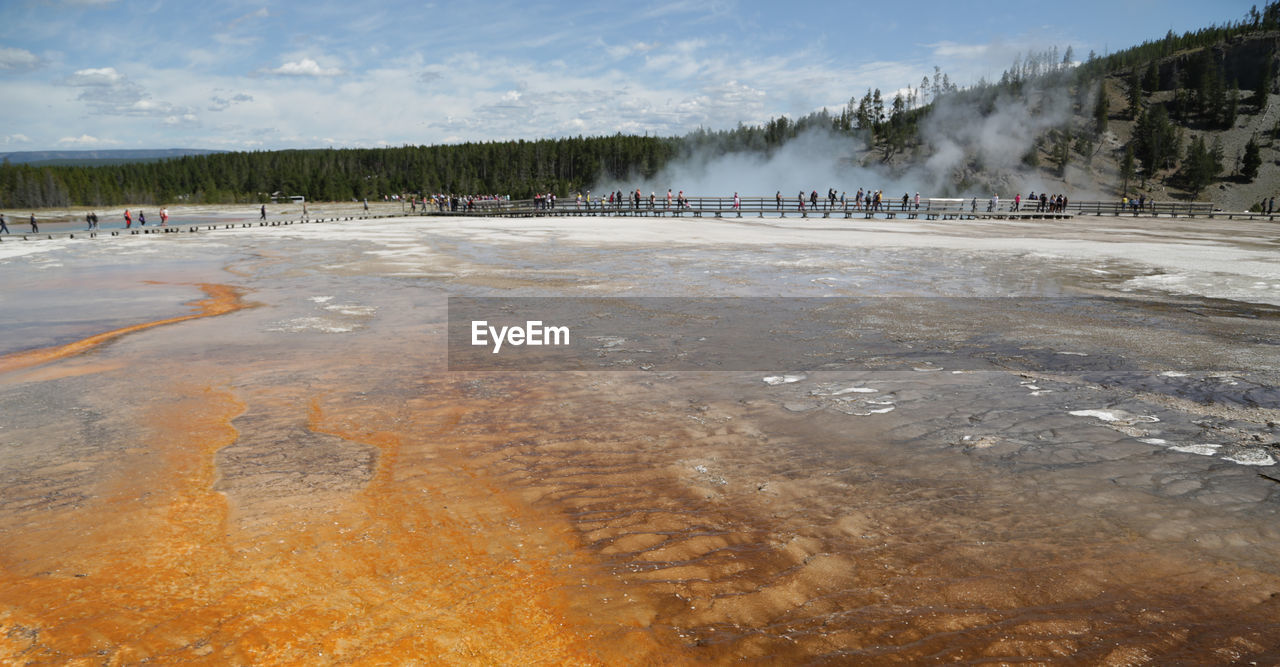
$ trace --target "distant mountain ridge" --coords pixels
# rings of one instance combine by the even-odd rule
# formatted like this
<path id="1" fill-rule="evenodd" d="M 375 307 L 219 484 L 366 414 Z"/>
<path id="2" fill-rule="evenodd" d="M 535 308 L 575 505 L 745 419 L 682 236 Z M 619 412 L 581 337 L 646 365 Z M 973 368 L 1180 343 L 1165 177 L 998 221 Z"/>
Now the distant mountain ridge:
<path id="1" fill-rule="evenodd" d="M 100 164 L 106 162 L 118 164 L 129 162 L 145 162 L 189 156 L 214 154 L 226 152 L 218 150 L 183 148 L 169 149 L 125 149 L 103 150 L 28 151 L 0 153 L 0 162 L 7 160 L 12 164 L 42 164 L 85 165 Z"/>

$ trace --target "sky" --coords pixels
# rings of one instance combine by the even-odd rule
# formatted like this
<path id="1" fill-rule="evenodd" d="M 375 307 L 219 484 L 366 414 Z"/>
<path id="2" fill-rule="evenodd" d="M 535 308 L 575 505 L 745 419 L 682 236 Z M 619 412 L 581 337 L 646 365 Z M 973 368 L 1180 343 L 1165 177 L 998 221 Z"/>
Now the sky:
<path id="1" fill-rule="evenodd" d="M 1078 60 L 1179 32 L 1242 19 L 1254 3 L 1231 0 L 1076 0 L 1067 4 L 1017 0 L 974 3 L 934 0 L 876 3 L 734 0 L 629 2 L 364 2 L 320 0 L 253 1 L 0 0 L 0 151 L 166 148 L 237 150 L 392 146 L 622 134 L 680 135 L 697 128 L 724 129 L 786 115 L 795 118 L 824 107 L 836 109 L 870 89 L 893 91 L 916 85 L 937 66 L 960 85 L 998 77 L 1021 54 L 1070 47 Z"/>

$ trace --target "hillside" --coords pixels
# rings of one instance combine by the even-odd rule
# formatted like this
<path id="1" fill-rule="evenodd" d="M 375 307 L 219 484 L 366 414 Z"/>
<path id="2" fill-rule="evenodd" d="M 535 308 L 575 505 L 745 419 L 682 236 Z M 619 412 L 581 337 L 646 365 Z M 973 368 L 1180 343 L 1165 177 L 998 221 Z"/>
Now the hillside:
<path id="1" fill-rule="evenodd" d="M 960 87 L 938 68 L 917 87 L 907 86 L 889 98 L 876 89 L 854 97 L 836 113 L 824 109 L 797 119 L 783 117 L 727 130 L 699 130 L 682 137 L 583 137 L 372 149 L 319 149 L 185 155 L 154 161 L 173 151 L 77 153 L 75 166 L 46 164 L 65 157 L 51 154 L 12 156 L 0 166 L 0 208 L 86 205 L 259 202 L 278 192 L 320 200 L 364 199 L 403 193 L 500 193 L 522 198 L 550 190 L 566 197 L 577 191 L 674 187 L 695 193 L 718 194 L 750 188 L 763 195 L 798 180 L 804 189 L 874 187 L 893 193 L 914 189 L 930 196 L 1008 196 L 1033 190 L 1065 193 L 1074 200 L 1132 197 L 1211 201 L 1224 209 L 1243 210 L 1280 192 L 1280 97 L 1276 88 L 1280 48 L 1280 1 L 1239 21 L 1147 42 L 1113 54 L 1076 61 L 1070 48 L 1020 56 L 998 81 Z M 127 164 L 86 165 L 89 159 L 130 160 Z"/>
<path id="2" fill-rule="evenodd" d="M 0 152 L 0 162 L 8 162 L 12 164 L 26 164 L 36 166 L 99 166 L 165 160 L 184 156 L 213 154 L 226 151 L 200 149 L 176 148 L 172 149 L 134 149 L 100 150 L 32 151 Z"/>

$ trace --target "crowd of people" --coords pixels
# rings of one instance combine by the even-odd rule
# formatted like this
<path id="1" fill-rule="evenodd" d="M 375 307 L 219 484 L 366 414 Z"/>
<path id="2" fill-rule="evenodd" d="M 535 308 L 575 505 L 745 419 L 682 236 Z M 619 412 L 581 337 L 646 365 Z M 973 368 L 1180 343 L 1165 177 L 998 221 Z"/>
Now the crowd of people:
<path id="1" fill-rule="evenodd" d="M 829 188 L 824 198 L 816 189 L 809 192 L 799 191 L 794 201 L 783 196 L 780 190 L 775 192 L 773 210 L 778 211 L 854 211 L 872 213 L 883 211 L 907 211 L 933 208 L 934 204 L 928 200 L 923 201 L 919 192 L 903 194 L 900 200 L 889 200 L 881 189 L 860 188 L 851 199 L 845 191 Z M 589 190 L 575 194 L 575 208 L 588 210 L 657 209 L 665 204 L 664 210 L 679 210 L 693 207 L 682 190 L 677 193 L 668 188 L 664 201 L 654 191 L 645 196 L 640 189 L 625 193 L 620 190 L 608 192 L 603 196 L 595 195 Z M 1069 202 L 1065 195 L 1031 192 L 1025 199 L 1020 193 L 1014 196 L 1009 211 L 1064 212 Z M 712 206 L 721 207 L 728 203 L 728 208 L 739 211 L 743 205 L 742 197 L 736 191 L 731 198 L 717 197 L 700 197 L 699 206 L 706 207 L 709 200 L 714 202 Z M 554 194 L 534 198 L 535 208 L 554 208 Z M 1000 211 L 999 195 L 993 195 L 985 209 L 989 212 Z M 978 210 L 978 197 L 972 199 L 971 211 Z M 760 209 L 768 205 L 761 201 Z"/>
<path id="2" fill-rule="evenodd" d="M 938 202 L 922 198 L 919 192 L 902 194 L 901 199 L 890 199 L 882 189 L 861 188 L 850 198 L 845 191 L 828 188 L 824 197 L 815 189 L 809 192 L 799 191 L 795 199 L 788 201 L 779 190 L 775 192 L 773 209 L 777 211 L 849 211 L 866 212 L 928 210 L 936 208 Z M 600 195 L 588 190 L 574 192 L 573 206 L 579 210 L 676 210 L 693 208 L 694 204 L 684 192 L 669 188 L 664 196 L 652 191 L 646 194 L 638 188 L 632 191 L 613 190 Z M 463 212 L 481 210 L 511 203 L 510 195 L 474 195 L 436 194 L 421 197 L 405 195 L 413 211 L 433 209 L 440 212 Z M 1029 211 L 1052 213 L 1067 211 L 1068 199 L 1064 194 L 1033 193 L 1026 195 L 1016 194 L 1007 205 L 1008 212 Z M 742 210 L 743 198 L 736 191 L 732 197 L 699 197 L 698 206 L 705 207 L 711 199 L 714 206 Z M 535 210 L 555 210 L 560 198 L 553 192 L 535 193 L 530 201 Z M 999 195 L 992 195 L 984 208 L 988 213 L 1002 210 Z M 973 197 L 969 207 L 973 213 L 979 210 L 979 197 Z M 947 199 L 952 207 L 965 200 Z M 768 205 L 761 200 L 757 206 L 763 208 Z"/>

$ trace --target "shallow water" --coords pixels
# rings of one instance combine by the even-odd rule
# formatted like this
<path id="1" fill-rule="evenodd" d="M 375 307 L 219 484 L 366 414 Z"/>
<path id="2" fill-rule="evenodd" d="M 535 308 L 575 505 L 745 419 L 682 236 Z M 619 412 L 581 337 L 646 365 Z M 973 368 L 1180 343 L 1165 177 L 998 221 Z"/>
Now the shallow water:
<path id="1" fill-rule="evenodd" d="M 69 357 L 0 374 L 0 660 L 11 662 L 194 660 L 264 664 L 301 662 L 634 663 L 703 661 L 846 662 L 1069 659 L 1110 664 L 1276 660 L 1280 636 L 1277 506 L 1280 359 L 1269 287 L 1255 303 L 1134 283 L 1169 267 L 1138 261 L 1125 236 L 1020 225 L 881 235 L 861 223 L 835 230 L 705 221 L 656 230 L 599 235 L 571 221 L 343 223 L 58 243 L 0 260 L 0 282 L 39 274 L 39 286 L 4 293 L 0 352 L 28 351 L 134 323 L 190 314 L 205 282 L 237 287 L 242 310 L 133 332 Z M 724 371 L 448 371 L 445 340 L 448 296 L 906 297 L 872 323 L 881 343 L 921 354 L 905 365 Z M 1221 267 L 1223 248 L 1235 248 L 1242 269 L 1224 284 L 1280 283 L 1249 272 L 1270 227 L 1224 229 L 1208 263 L 1187 262 L 1187 275 Z M 1174 222 L 1131 241 L 1168 244 L 1167 256 L 1196 257 L 1204 239 L 1184 243 Z M 1044 252 L 1045 237 L 1076 236 L 1098 245 L 1097 259 Z M 1000 297 L 1009 307 L 975 314 L 970 297 Z"/>

